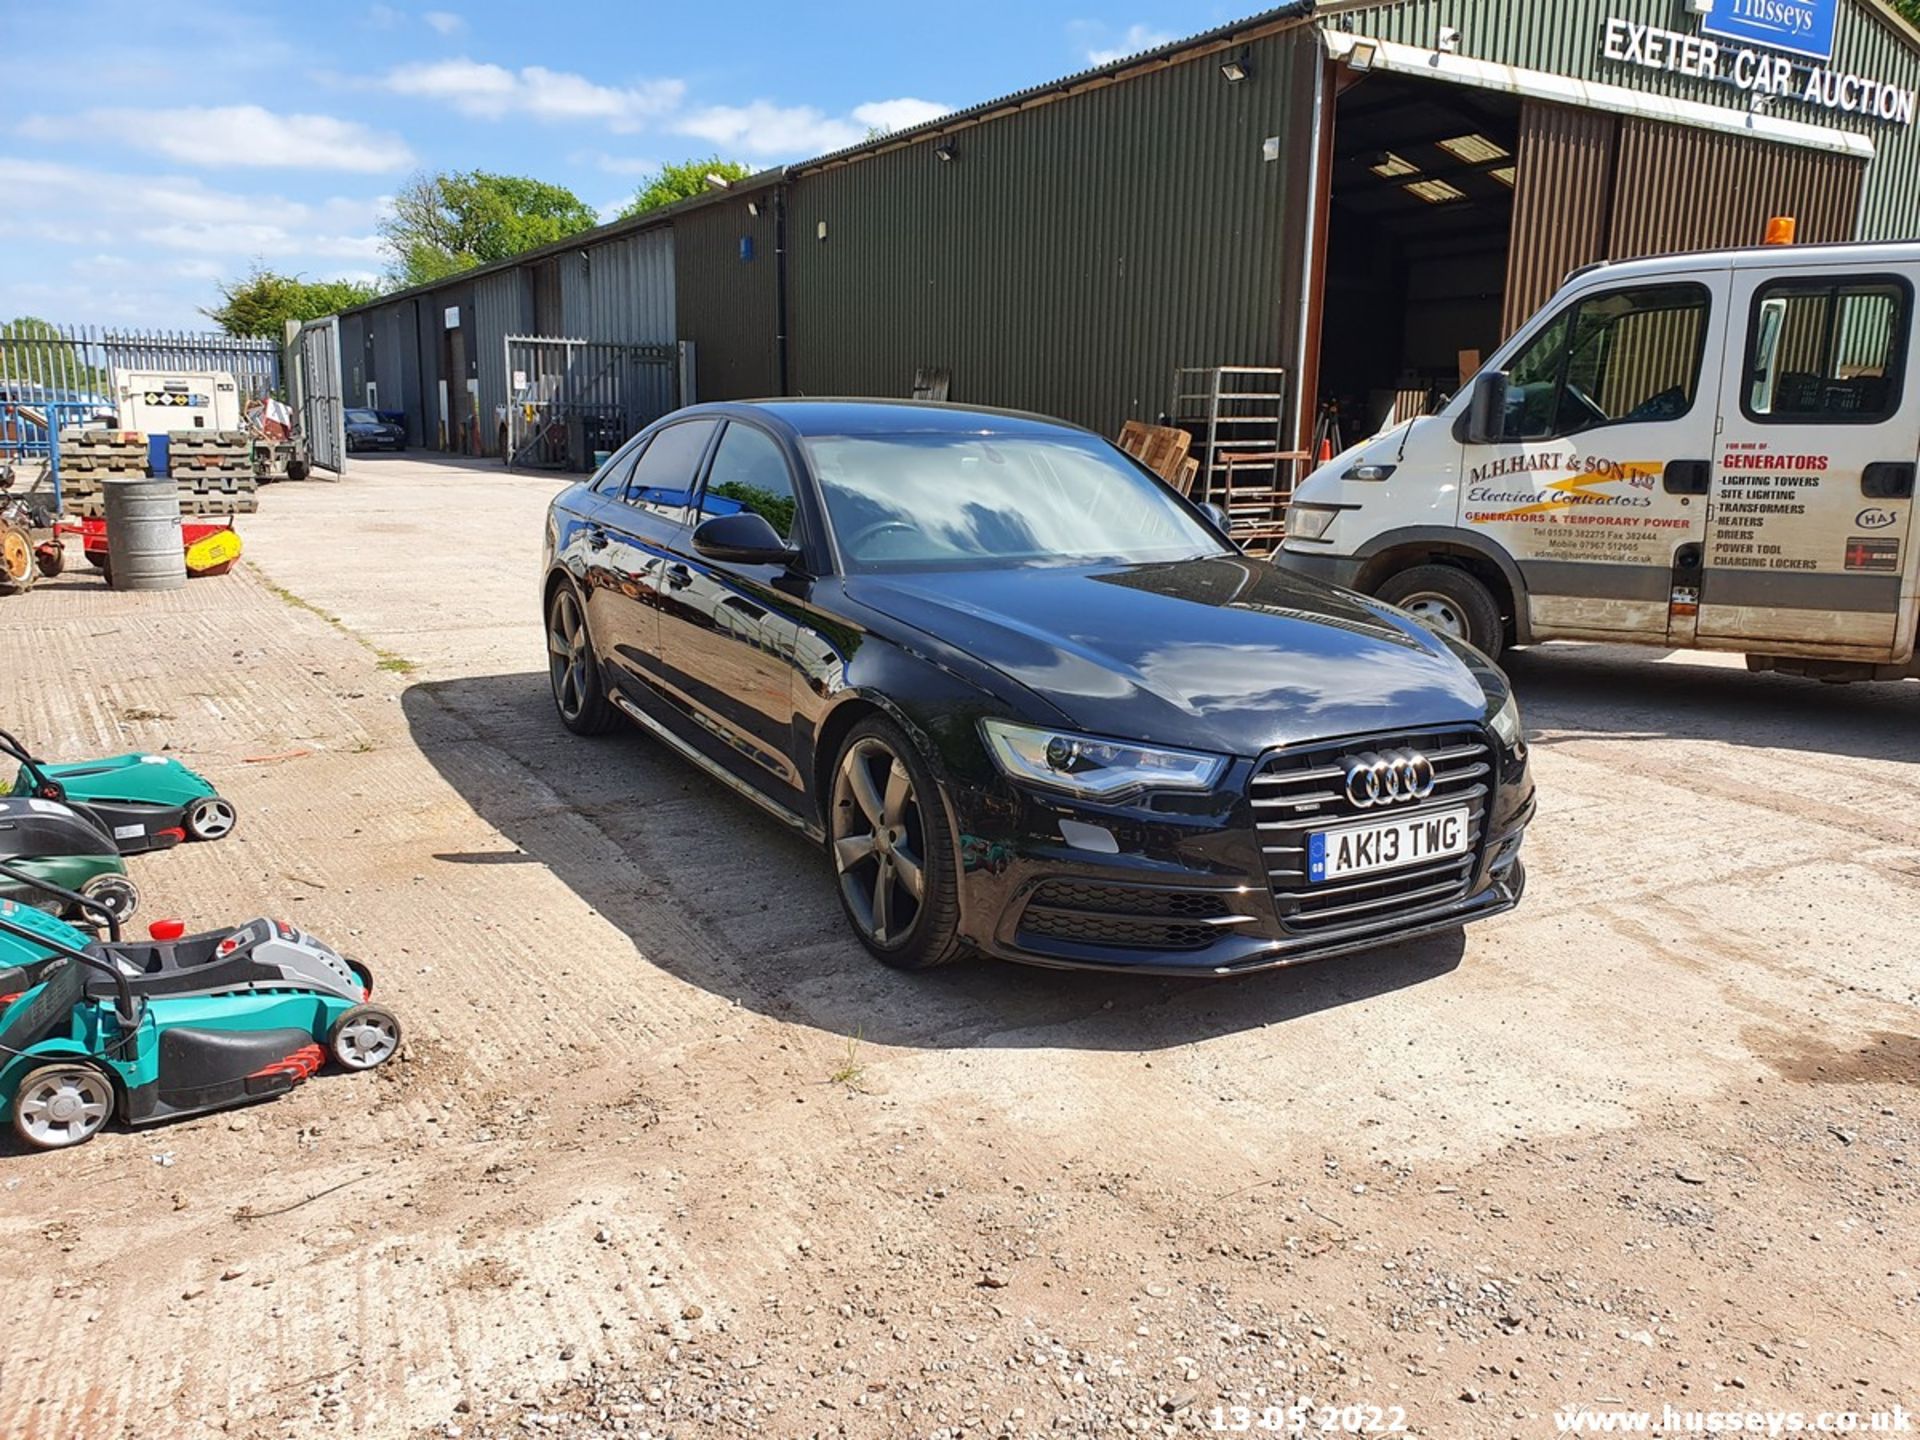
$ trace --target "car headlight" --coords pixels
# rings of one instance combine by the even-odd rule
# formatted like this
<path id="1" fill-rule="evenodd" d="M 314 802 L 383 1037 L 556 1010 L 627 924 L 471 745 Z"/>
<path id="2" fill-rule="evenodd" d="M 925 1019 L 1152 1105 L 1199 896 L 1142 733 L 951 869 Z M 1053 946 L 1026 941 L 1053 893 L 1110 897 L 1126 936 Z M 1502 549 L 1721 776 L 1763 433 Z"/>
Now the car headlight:
<path id="1" fill-rule="evenodd" d="M 1524 732 L 1520 712 L 1515 695 L 1510 690 L 1504 701 L 1489 723 L 1491 730 L 1506 748 L 1511 751 L 1521 748 Z"/>
<path id="2" fill-rule="evenodd" d="M 1286 532 L 1289 537 L 1307 540 L 1317 540 L 1324 536 L 1339 511 L 1335 508 L 1296 504 L 1288 507 L 1285 519 Z"/>
<path id="3" fill-rule="evenodd" d="M 1145 746 L 991 719 L 980 722 L 989 750 L 1008 778 L 1097 800 L 1110 800 L 1144 789 L 1209 791 L 1228 765 L 1224 756 Z"/>

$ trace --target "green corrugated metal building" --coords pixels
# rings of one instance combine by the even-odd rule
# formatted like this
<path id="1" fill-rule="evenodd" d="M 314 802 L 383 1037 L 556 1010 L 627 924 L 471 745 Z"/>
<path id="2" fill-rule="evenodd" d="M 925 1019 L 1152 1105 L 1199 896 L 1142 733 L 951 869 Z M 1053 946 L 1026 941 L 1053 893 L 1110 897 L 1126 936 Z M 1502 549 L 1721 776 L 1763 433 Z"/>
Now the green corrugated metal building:
<path id="1" fill-rule="evenodd" d="M 1920 237 L 1920 36 L 1880 0 L 1771 0 L 1766 16 L 1802 15 L 1805 34 L 1740 39 L 1750 0 L 1327 0 L 1294 4 L 810 162 L 505 263 L 529 271 L 563 252 L 593 254 L 642 231 L 672 246 L 672 323 L 693 346 L 699 399 L 774 393 L 909 394 L 917 385 L 959 400 L 1049 411 L 1111 433 L 1126 418 L 1156 419 L 1170 407 L 1175 367 L 1241 365 L 1284 369 L 1294 435 L 1304 441 L 1324 401 L 1335 402 L 1349 434 L 1448 390 L 1576 265 L 1593 259 L 1759 241 L 1768 216 L 1793 214 L 1802 241 Z M 404 306 L 422 327 L 448 314 L 436 297 L 466 277 L 363 309 Z M 443 336 L 420 337 L 421 352 L 458 364 Z M 465 337 L 461 355 L 491 354 L 500 336 Z"/>

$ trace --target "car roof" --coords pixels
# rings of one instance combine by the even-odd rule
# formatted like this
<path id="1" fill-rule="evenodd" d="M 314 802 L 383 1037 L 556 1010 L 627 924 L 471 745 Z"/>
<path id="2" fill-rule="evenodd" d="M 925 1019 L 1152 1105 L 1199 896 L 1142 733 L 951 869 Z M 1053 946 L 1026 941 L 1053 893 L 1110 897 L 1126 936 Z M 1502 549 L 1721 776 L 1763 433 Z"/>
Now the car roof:
<path id="1" fill-rule="evenodd" d="M 913 433 L 934 434 L 1065 435 L 1078 436 L 1091 433 L 1068 422 L 1026 412 L 937 402 L 890 399 L 821 397 L 768 399 L 700 404 L 675 413 L 675 418 L 702 414 L 756 416 L 773 420 L 796 435 L 871 435 Z"/>

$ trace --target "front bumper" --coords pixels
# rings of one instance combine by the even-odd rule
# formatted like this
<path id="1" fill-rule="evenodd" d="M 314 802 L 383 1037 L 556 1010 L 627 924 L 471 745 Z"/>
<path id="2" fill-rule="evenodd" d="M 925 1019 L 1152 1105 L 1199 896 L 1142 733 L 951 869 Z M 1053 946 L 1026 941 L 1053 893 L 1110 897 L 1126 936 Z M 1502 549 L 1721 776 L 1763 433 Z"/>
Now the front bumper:
<path id="1" fill-rule="evenodd" d="M 1042 794 L 1004 782 L 950 794 L 961 833 L 963 933 L 978 949 L 997 958 L 1039 966 L 1186 975 L 1224 975 L 1285 966 L 1393 944 L 1503 913 L 1519 904 L 1527 879 L 1518 851 L 1535 802 L 1526 763 L 1473 726 L 1485 746 L 1485 775 L 1393 815 L 1397 819 L 1466 802 L 1474 807 L 1473 847 L 1438 885 L 1420 868 L 1381 872 L 1345 887 L 1310 887 L 1279 852 L 1303 830 L 1353 822 L 1352 812 L 1297 819 L 1295 807 L 1260 798 L 1276 757 L 1236 761 L 1212 796 L 1154 796 L 1115 807 Z M 1386 744 L 1379 736 L 1301 748 L 1321 752 Z"/>
<path id="2" fill-rule="evenodd" d="M 1283 547 L 1272 555 L 1272 563 L 1281 568 L 1314 580 L 1348 589 L 1356 589 L 1364 561 L 1355 557 L 1311 551 L 1296 551 Z"/>

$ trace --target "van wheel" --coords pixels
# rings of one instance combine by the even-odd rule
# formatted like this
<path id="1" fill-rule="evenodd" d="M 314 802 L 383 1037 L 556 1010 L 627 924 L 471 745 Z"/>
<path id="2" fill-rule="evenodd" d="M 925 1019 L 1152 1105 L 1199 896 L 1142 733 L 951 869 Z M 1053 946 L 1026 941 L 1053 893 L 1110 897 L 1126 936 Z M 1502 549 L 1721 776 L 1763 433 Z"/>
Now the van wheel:
<path id="1" fill-rule="evenodd" d="M 1404 610 L 1436 633 L 1467 641 L 1491 658 L 1498 658 L 1505 637 L 1498 604 L 1486 587 L 1469 573 L 1452 565 L 1419 565 L 1392 576 L 1376 590 L 1377 597 Z"/>

